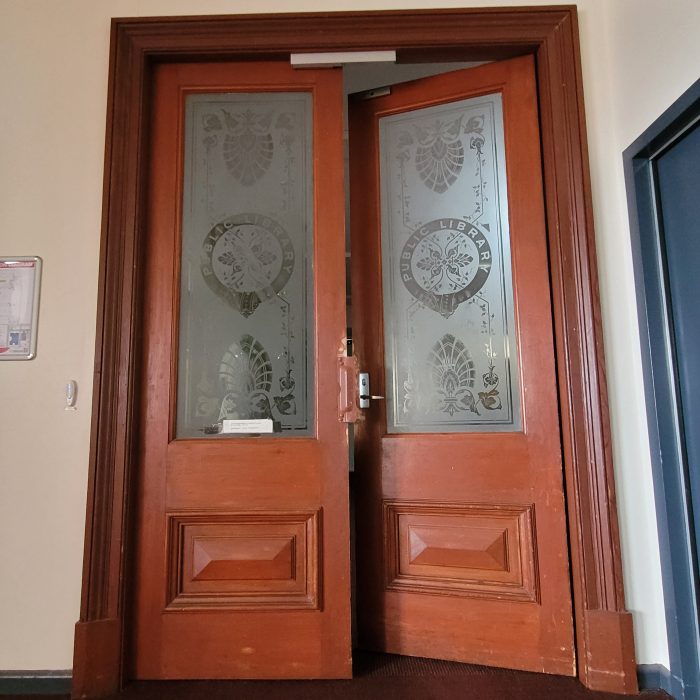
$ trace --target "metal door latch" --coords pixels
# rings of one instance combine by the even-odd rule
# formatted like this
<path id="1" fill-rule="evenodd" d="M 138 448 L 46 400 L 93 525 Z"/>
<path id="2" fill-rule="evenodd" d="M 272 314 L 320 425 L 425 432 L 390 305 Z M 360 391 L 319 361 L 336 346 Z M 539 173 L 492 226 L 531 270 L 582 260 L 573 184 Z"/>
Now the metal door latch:
<path id="1" fill-rule="evenodd" d="M 369 372 L 359 372 L 358 357 L 348 355 L 349 340 L 345 338 L 341 341 L 338 351 L 338 371 L 339 391 L 338 418 L 340 422 L 354 423 L 365 419 L 360 409 L 370 408 L 370 400 L 382 399 L 385 397 L 370 394 Z"/>
<path id="2" fill-rule="evenodd" d="M 357 357 L 348 356 L 348 340 L 343 338 L 338 352 L 339 394 L 338 418 L 340 422 L 349 423 L 355 423 L 362 417 L 358 405 L 355 394 L 358 383 L 357 379 L 359 371 Z"/>
<path id="3" fill-rule="evenodd" d="M 360 408 L 369 408 L 370 404 L 370 400 L 378 400 L 386 398 L 380 395 L 371 395 L 370 390 L 370 386 L 369 373 L 365 372 L 360 372 L 358 375 L 358 382 L 359 404 Z"/>

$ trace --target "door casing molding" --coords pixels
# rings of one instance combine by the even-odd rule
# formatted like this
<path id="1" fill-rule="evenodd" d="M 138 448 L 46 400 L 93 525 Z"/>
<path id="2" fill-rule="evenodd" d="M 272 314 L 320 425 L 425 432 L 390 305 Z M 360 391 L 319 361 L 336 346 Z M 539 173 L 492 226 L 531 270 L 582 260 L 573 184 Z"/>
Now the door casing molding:
<path id="1" fill-rule="evenodd" d="M 75 634 L 73 697 L 98 697 L 117 691 L 125 682 L 129 617 L 129 575 L 133 542 L 133 472 L 137 464 L 139 347 L 142 305 L 142 263 L 145 240 L 144 215 L 151 74 L 154 63 L 199 60 L 287 59 L 290 52 L 374 50 L 397 49 L 399 61 L 492 60 L 533 53 L 536 60 L 552 294 L 579 679 L 591 689 L 633 694 L 637 687 L 631 614 L 625 611 L 608 412 L 576 10 L 573 5 L 529 8 L 512 8 L 116 19 L 112 20 L 95 366 L 81 611 Z"/>

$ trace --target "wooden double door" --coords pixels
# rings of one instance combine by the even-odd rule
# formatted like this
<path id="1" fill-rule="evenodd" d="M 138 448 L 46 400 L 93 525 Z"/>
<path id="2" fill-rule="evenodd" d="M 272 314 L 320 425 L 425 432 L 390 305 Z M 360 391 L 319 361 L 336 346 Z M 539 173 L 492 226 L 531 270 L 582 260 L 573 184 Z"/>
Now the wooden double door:
<path id="1" fill-rule="evenodd" d="M 351 676 L 351 580 L 348 421 L 355 420 L 355 499 L 358 638 L 361 646 L 389 652 L 572 675 L 575 669 L 559 425 L 533 61 L 526 57 L 396 85 L 382 98 L 350 100 L 350 198 L 352 319 L 347 319 L 342 70 L 294 70 L 286 63 L 165 64 L 155 70 L 151 119 L 140 412 L 141 417 L 130 673 L 134 678 L 330 678 Z M 351 321 L 355 364 L 345 357 Z M 353 372 L 368 373 L 364 385 Z"/>

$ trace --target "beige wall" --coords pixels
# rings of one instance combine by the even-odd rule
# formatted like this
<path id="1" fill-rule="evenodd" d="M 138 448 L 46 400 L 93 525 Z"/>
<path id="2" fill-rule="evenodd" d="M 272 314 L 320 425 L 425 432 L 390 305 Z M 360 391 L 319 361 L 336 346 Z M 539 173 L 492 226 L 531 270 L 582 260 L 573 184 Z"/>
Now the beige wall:
<path id="1" fill-rule="evenodd" d="M 325 0 L 269 0 L 264 6 L 252 0 L 0 0 L 0 255 L 41 255 L 44 261 L 38 356 L 33 362 L 0 364 L 0 669 L 62 669 L 71 667 L 73 627 L 79 608 L 99 238 L 109 27 L 110 16 L 430 7 L 428 0 Z M 634 612 L 639 663 L 668 663 L 642 390 L 620 151 L 697 78 L 700 55 L 700 7 L 695 0 L 583 0 L 579 2 L 584 80 L 586 94 L 616 463 L 628 606 Z M 73 378 L 80 384 L 77 412 L 63 411 L 63 384 Z M 486 5 L 482 2 L 441 2 L 443 6 Z"/>
<path id="2" fill-rule="evenodd" d="M 663 627 L 662 590 L 657 571 L 658 540 L 655 526 L 639 346 L 626 201 L 621 153 L 700 76 L 700 4 L 695 0 L 601 0 L 604 16 L 584 12 L 581 23 L 582 44 L 598 256 L 610 395 L 619 513 L 621 524 L 627 606 L 635 615 L 635 633 L 639 663 L 661 663 L 668 667 L 668 651 Z"/>

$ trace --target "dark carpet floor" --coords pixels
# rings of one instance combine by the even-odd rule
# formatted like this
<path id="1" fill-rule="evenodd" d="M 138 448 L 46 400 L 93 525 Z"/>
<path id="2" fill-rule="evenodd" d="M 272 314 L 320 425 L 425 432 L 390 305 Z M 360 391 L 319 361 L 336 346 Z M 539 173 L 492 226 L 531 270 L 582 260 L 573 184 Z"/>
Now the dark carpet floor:
<path id="1" fill-rule="evenodd" d="M 354 652 L 354 679 L 346 681 L 226 681 L 134 682 L 118 696 L 119 700 L 373 700 L 623 700 L 624 696 L 586 690 L 576 679 L 556 676 L 504 670 L 472 665 L 382 654 Z M 665 692 L 644 691 L 639 697 L 645 700 L 670 700 Z M 26 700 L 57 700 L 63 696 L 9 696 Z"/>

